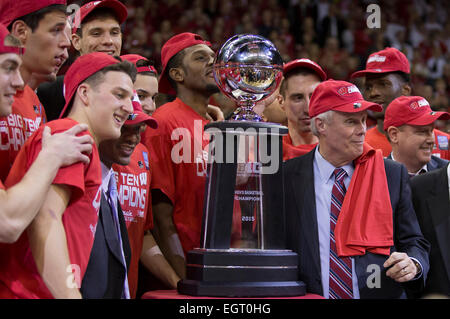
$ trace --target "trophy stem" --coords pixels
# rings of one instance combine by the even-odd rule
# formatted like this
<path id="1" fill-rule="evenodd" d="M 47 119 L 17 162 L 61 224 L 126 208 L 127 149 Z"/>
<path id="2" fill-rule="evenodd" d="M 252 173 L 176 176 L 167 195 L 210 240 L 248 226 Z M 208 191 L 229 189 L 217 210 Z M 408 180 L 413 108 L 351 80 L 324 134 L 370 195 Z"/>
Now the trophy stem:
<path id="1" fill-rule="evenodd" d="M 232 120 L 239 121 L 248 121 L 259 122 L 263 122 L 263 120 L 258 114 L 253 111 L 253 107 L 255 106 L 255 101 L 251 100 L 242 100 L 238 102 L 238 107 L 235 111 L 232 116 Z"/>

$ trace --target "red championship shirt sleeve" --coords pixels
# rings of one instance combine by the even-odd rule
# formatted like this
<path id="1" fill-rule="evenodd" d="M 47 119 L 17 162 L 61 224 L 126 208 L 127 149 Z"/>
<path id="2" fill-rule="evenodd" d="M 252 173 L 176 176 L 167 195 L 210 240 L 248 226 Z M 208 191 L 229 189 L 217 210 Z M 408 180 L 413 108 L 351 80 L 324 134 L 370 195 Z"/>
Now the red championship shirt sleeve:
<path id="1" fill-rule="evenodd" d="M 89 164 L 77 164 L 59 169 L 53 184 L 57 183 L 67 185 L 72 189 L 71 199 L 62 216 L 62 222 L 64 226 L 68 251 L 71 263 L 76 269 L 75 279 L 81 280 L 87 266 L 94 238 L 96 224 L 98 219 L 98 209 L 100 205 L 100 193 L 101 175 L 100 162 L 97 149 L 94 145 Z M 33 259 L 26 231 L 15 243 L 7 245 L 0 245 L 0 254 L 2 258 L 0 264 L 0 280 L 4 286 L 0 285 L 0 297 L 13 298 L 48 298 L 52 297 L 41 277 Z M 5 183 L 6 188 L 18 183 L 41 151 L 43 127 L 31 136 L 23 146 L 16 159 Z M 53 134 L 65 131 L 78 123 L 70 119 L 62 119 L 47 123 Z"/>
<path id="2" fill-rule="evenodd" d="M 148 230 L 152 230 L 154 225 L 153 220 L 152 201 L 151 191 L 149 191 L 148 196 L 148 201 L 147 214 L 144 228 L 145 228 L 146 232 Z M 151 184 L 153 173 L 152 166 L 150 166 L 149 169 L 149 182 L 150 188 L 152 184 Z"/>
<path id="3" fill-rule="evenodd" d="M 45 111 L 37 96 L 29 86 L 25 86 L 24 91 L 18 91 L 14 97 L 14 101 L 11 114 L 6 117 L 0 117 L 0 133 L 1 137 L 0 141 L 0 179 L 4 182 L 20 150 L 28 138 L 39 128 L 41 124 L 46 122 L 46 116 Z"/>
<path id="4" fill-rule="evenodd" d="M 24 146 L 24 151 L 19 153 L 7 179 L 5 185 L 9 187 L 15 184 L 21 180 L 29 168 L 38 156 L 42 148 L 42 134 L 44 126 L 42 126 L 37 132 L 28 139 Z M 72 165 L 60 168 L 52 184 L 66 185 L 72 188 L 72 192 L 71 201 L 75 201 L 83 195 L 85 190 L 85 164 L 79 162 Z M 64 132 L 78 123 L 69 119 L 64 119 L 66 120 L 53 121 L 47 124 L 51 129 L 52 134 Z M 89 134 L 84 132 L 79 135 Z"/>

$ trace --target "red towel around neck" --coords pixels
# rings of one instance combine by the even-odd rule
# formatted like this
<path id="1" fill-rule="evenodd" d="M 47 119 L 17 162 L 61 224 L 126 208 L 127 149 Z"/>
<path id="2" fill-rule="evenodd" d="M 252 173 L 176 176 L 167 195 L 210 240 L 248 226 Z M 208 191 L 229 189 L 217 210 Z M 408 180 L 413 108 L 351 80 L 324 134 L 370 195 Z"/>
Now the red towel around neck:
<path id="1" fill-rule="evenodd" d="M 335 229 L 335 233 L 337 250 L 339 256 L 348 256 L 363 255 L 368 251 L 377 254 L 389 255 L 391 246 L 393 246 L 393 217 L 383 158 L 381 150 L 375 150 L 364 142 L 363 154 L 354 161 L 355 169 L 339 215 Z"/>

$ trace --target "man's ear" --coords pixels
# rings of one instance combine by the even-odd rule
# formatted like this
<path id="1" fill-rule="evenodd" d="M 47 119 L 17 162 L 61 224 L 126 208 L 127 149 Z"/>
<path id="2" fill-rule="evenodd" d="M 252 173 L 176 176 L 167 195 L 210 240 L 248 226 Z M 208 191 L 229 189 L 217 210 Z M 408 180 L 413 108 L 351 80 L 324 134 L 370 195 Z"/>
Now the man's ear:
<path id="1" fill-rule="evenodd" d="M 72 44 L 76 51 L 80 52 L 81 48 L 81 38 L 78 34 L 74 33 L 71 36 L 71 40 Z"/>
<path id="2" fill-rule="evenodd" d="M 25 46 L 27 41 L 29 37 L 32 32 L 31 28 L 23 21 L 21 20 L 16 20 L 12 25 L 11 30 L 11 34 L 13 35 L 20 40 L 23 46 Z"/>
<path id="3" fill-rule="evenodd" d="M 277 97 L 278 103 L 283 111 L 287 111 L 285 110 L 285 106 L 284 104 L 285 100 L 283 96 L 280 94 L 278 94 Z"/>
<path id="4" fill-rule="evenodd" d="M 183 69 L 181 68 L 171 68 L 168 74 L 171 79 L 178 83 L 179 82 L 183 82 L 185 74 Z"/>
<path id="5" fill-rule="evenodd" d="M 398 138 L 399 128 L 394 126 L 389 126 L 386 132 L 389 141 L 393 144 L 397 144 L 398 142 Z"/>
<path id="6" fill-rule="evenodd" d="M 318 117 L 313 118 L 317 132 L 321 135 L 327 135 L 323 133 L 327 132 L 326 131 L 326 127 L 327 125 L 326 120 L 322 119 Z"/>
<path id="7" fill-rule="evenodd" d="M 401 90 L 402 95 L 405 96 L 410 96 L 412 91 L 412 89 L 410 85 L 408 84 L 403 84 Z"/>
<path id="8" fill-rule="evenodd" d="M 83 83 L 79 85 L 77 89 L 76 94 L 86 107 L 87 106 L 89 105 L 89 95 L 91 87 L 87 83 Z"/>

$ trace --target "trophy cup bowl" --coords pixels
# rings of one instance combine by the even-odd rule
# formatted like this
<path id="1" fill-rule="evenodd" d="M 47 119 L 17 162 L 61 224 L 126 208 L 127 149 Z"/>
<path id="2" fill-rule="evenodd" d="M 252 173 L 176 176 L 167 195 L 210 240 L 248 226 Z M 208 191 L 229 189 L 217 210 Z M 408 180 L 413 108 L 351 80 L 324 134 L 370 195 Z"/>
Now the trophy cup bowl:
<path id="1" fill-rule="evenodd" d="M 222 46 L 215 59 L 213 68 L 215 80 L 219 88 L 224 94 L 238 103 L 238 107 L 232 117 L 233 120 L 250 121 L 262 121 L 261 117 L 252 110 L 256 103 L 263 100 L 272 94 L 279 87 L 283 74 L 283 62 L 280 54 L 272 42 L 259 35 L 243 34 L 245 35 L 236 35 L 231 38 Z"/>

